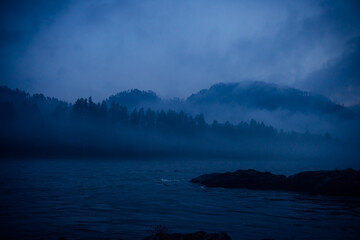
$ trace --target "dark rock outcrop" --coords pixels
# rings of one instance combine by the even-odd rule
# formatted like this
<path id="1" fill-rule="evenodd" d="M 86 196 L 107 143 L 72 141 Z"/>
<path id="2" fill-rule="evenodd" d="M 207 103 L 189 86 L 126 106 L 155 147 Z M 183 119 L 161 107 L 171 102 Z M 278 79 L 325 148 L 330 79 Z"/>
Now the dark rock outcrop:
<path id="1" fill-rule="evenodd" d="M 197 232 L 184 234 L 176 233 L 169 233 L 159 232 L 155 234 L 148 237 L 144 238 L 144 240 L 231 240 L 231 239 L 227 234 L 223 232 L 219 233 L 208 233 L 201 231 Z"/>
<path id="2" fill-rule="evenodd" d="M 213 187 L 236 188 L 261 189 L 280 189 L 284 185 L 286 180 L 286 176 L 282 175 L 276 175 L 269 172 L 261 172 L 251 169 L 247 170 L 237 170 L 236 172 L 216 173 L 202 175 L 198 177 L 191 180 L 191 182 L 195 183 L 199 183 L 208 187 Z"/>
<path id="3" fill-rule="evenodd" d="M 288 177 L 281 175 L 276 175 L 269 172 L 262 172 L 251 169 L 247 170 L 239 170 L 234 172 L 216 173 L 202 175 L 191 180 L 191 182 L 200 184 L 209 187 L 238 188 L 242 188 L 264 190 L 276 190 L 293 191 L 319 195 L 346 196 L 360 196 L 360 172 L 352 169 L 328 171 L 307 171 L 292 175 Z"/>

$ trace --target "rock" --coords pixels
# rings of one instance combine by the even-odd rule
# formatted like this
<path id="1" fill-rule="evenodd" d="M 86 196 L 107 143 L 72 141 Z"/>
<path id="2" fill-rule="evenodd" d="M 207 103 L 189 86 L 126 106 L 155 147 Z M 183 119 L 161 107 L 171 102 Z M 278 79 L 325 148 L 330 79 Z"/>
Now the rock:
<path id="1" fill-rule="evenodd" d="M 311 171 L 303 172 L 289 176 L 287 179 L 288 189 L 292 191 L 311 193 L 310 194 L 341 196 L 360 196 L 360 171 L 356 171 L 352 169 L 345 169 L 347 170 L 323 171 Z"/>
<path id="2" fill-rule="evenodd" d="M 264 190 L 276 190 L 293 191 L 319 195 L 348 196 L 360 196 L 360 172 L 352 169 L 328 171 L 309 171 L 296 174 L 287 177 L 283 175 L 276 175 L 269 172 L 262 172 L 251 169 L 247 170 L 239 170 L 235 172 L 215 173 L 202 175 L 191 180 L 191 182 L 200 184 L 209 187 L 238 188 L 242 188 Z"/>
<path id="3" fill-rule="evenodd" d="M 238 188 L 259 189 L 280 189 L 284 185 L 286 180 L 286 176 L 282 175 L 276 175 L 269 172 L 261 172 L 251 169 L 247 170 L 237 170 L 236 172 L 216 173 L 203 175 L 198 177 L 191 180 L 191 182 L 195 183 L 199 183 L 206 186 L 211 187 Z"/>
<path id="4" fill-rule="evenodd" d="M 152 235 L 145 238 L 143 239 L 146 240 L 231 240 L 231 239 L 227 234 L 223 232 L 219 233 L 207 233 L 202 231 L 198 231 L 200 232 L 182 234 L 178 233 L 174 233 L 158 232 Z"/>

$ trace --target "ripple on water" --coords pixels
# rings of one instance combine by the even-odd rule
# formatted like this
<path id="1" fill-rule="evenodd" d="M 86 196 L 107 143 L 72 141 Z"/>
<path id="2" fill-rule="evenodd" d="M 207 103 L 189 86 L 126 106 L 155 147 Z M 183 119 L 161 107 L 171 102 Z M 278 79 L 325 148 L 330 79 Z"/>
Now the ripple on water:
<path id="1" fill-rule="evenodd" d="M 189 232 L 201 230 L 210 231 L 226 231 L 235 239 L 260 239 L 264 238 L 287 239 L 358 239 L 360 222 L 360 199 L 350 198 L 315 196 L 277 191 L 259 191 L 240 189 L 205 188 L 189 182 L 191 178 L 207 172 L 231 171 L 241 168 L 252 168 L 272 171 L 271 167 L 277 164 L 249 163 L 234 161 L 172 160 L 167 162 L 154 160 L 150 161 L 125 160 L 117 161 L 112 160 L 90 161 L 77 160 L 1 161 L 0 172 L 0 231 L 5 237 L 10 236 L 15 238 L 38 239 L 42 237 L 52 239 L 56 236 L 65 236 L 70 239 L 87 238 L 105 238 L 140 239 L 158 224 L 166 225 L 171 231 Z M 286 169 L 286 165 L 277 166 L 277 171 Z M 311 168 L 310 166 L 300 166 L 298 171 Z M 297 170 L 293 163 L 289 172 L 292 173 Z"/>

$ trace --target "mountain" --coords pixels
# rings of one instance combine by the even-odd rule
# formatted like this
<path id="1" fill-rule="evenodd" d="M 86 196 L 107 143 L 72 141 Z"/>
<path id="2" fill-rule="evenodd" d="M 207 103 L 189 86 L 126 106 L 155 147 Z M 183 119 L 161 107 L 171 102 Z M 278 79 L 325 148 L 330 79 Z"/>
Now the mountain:
<path id="1" fill-rule="evenodd" d="M 302 132 L 308 131 L 321 134 L 330 133 L 339 136 L 346 132 L 352 134 L 354 127 L 360 124 L 358 107 L 348 108 L 333 102 L 324 96 L 318 94 L 302 91 L 298 89 L 261 82 L 242 82 L 240 83 L 219 83 L 212 86 L 208 89 L 204 89 L 184 99 L 162 99 L 153 92 L 134 89 L 120 92 L 103 101 L 109 108 L 113 105 L 126 106 L 129 111 L 142 108 L 159 111 L 164 110 L 174 110 L 192 115 L 203 114 L 206 121 L 210 123 L 216 120 L 221 123 L 229 122 L 235 124 L 242 121 L 248 122 L 252 119 L 269 124 L 279 129 Z M 31 95 L 18 89 L 12 90 L 4 86 L 0 87 L 0 111 L 11 112 L 13 108 L 26 109 L 31 112 L 40 112 L 50 114 L 63 114 L 69 104 L 54 98 L 46 97 L 42 94 Z"/>
<path id="2" fill-rule="evenodd" d="M 132 108 L 150 108 L 159 110 L 164 109 L 169 109 L 196 114 L 203 113 L 208 121 L 216 120 L 235 122 L 246 120 L 247 121 L 253 118 L 260 118 L 264 121 L 270 116 L 276 115 L 280 112 L 286 116 L 299 114 L 306 117 L 313 116 L 322 118 L 329 117 L 336 119 L 350 119 L 358 115 L 358 112 L 333 102 L 326 97 L 315 93 L 308 92 L 293 88 L 262 82 L 242 82 L 238 83 L 219 83 L 212 86 L 208 89 L 204 89 L 194 94 L 183 100 L 179 99 L 162 99 L 151 91 L 141 91 L 136 89 L 120 92 L 109 97 L 106 101 L 109 107 L 114 103 Z M 260 111 L 262 116 L 257 116 Z"/>
<path id="3" fill-rule="evenodd" d="M 279 110 L 294 113 L 325 115 L 331 115 L 343 118 L 349 118 L 354 117 L 355 113 L 345 107 L 333 102 L 329 99 L 321 95 L 303 91 L 293 88 L 280 86 L 275 84 L 271 84 L 262 82 L 247 82 L 245 83 L 221 83 L 213 85 L 208 89 L 204 89 L 195 94 L 192 95 L 186 99 L 192 105 L 196 105 L 198 106 L 205 105 L 207 108 L 212 105 L 218 105 L 238 107 L 243 107 L 249 110 L 266 110 L 271 112 Z"/>
<path id="4" fill-rule="evenodd" d="M 271 126 L 255 120 L 234 123 L 214 121 L 206 121 L 203 114 L 194 114 L 189 112 L 169 110 L 165 111 L 134 107 L 140 104 L 160 104 L 164 102 L 153 93 L 133 90 L 115 95 L 107 100 L 100 103 L 93 102 L 91 97 L 78 99 L 75 103 L 71 104 L 39 94 L 32 95 L 19 90 L 12 90 L 6 87 L 0 87 L 0 158 L 4 156 L 43 156 L 130 157 L 154 157 L 167 156 L 217 157 L 270 156 L 277 155 L 298 157 L 300 152 L 306 157 L 327 155 L 332 156 L 341 152 L 344 145 L 337 148 L 337 141 L 327 134 L 320 135 L 307 132 L 299 132 L 278 130 Z M 181 101 L 182 107 L 187 107 L 188 101 Z"/>
<path id="5" fill-rule="evenodd" d="M 160 102 L 161 100 L 154 92 L 150 91 L 141 91 L 137 89 L 131 89 L 133 90 L 123 91 L 109 97 L 106 101 L 109 105 L 113 104 L 113 103 L 129 107 L 131 108 L 136 107 L 145 106 L 149 106 Z"/>
<path id="6" fill-rule="evenodd" d="M 20 89 L 13 90 L 5 86 L 0 86 L 0 99 L 1 107 L 10 108 L 28 108 L 29 106 L 36 110 L 34 111 L 40 111 L 43 113 L 50 113 L 56 110 L 62 109 L 66 108 L 69 104 L 56 98 L 51 97 L 47 97 L 42 94 L 34 94 L 32 95 L 23 91 L 19 90 Z"/>
<path id="7" fill-rule="evenodd" d="M 262 82 L 243 82 L 239 83 L 219 83 L 212 86 L 208 89 L 204 89 L 194 94 L 183 100 L 179 99 L 162 99 L 152 91 L 143 91 L 135 89 L 120 92 L 111 96 L 105 101 L 109 107 L 113 103 L 128 107 L 129 109 L 138 108 L 150 108 L 159 110 L 164 109 L 182 110 L 186 112 L 197 113 L 203 113 L 206 115 L 216 115 L 215 113 L 219 108 L 226 109 L 230 108 L 239 110 L 243 112 L 254 111 L 266 111 L 270 114 L 276 111 L 282 111 L 291 114 L 297 114 L 323 116 L 330 116 L 342 119 L 348 119 L 358 115 L 356 111 L 333 102 L 324 96 L 314 93 L 308 92 L 293 88 Z M 238 121 L 240 119 L 233 118 L 228 120 Z M 214 118 L 210 116 L 210 121 Z"/>

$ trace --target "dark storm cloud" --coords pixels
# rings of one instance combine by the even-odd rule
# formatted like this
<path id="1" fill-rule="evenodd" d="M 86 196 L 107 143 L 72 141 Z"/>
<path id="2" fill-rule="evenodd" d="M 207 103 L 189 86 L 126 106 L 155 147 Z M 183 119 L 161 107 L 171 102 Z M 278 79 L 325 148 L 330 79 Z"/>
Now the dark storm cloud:
<path id="1" fill-rule="evenodd" d="M 70 0 L 58 1 L 38 0 L 34 1 L 26 0 L 13 0 L 11 1 L 2 1 L 0 4 L 0 17 L 1 23 L 0 27 L 1 35 L 0 37 L 2 44 L 12 44 L 22 42 L 28 38 L 32 34 L 37 31 L 40 27 L 47 24 L 51 24 L 52 19 L 55 17 L 58 12 L 62 10 L 69 4 Z"/>
<path id="2" fill-rule="evenodd" d="M 2 21 L 1 31 L 7 32 L 1 44 L 2 54 L 1 59 L 2 65 L 1 78 L 2 83 L 34 92 L 41 92 L 70 100 L 83 96 L 93 95 L 97 100 L 119 91 L 131 88 L 150 89 L 166 97 L 178 96 L 183 97 L 217 82 L 232 82 L 252 79 L 279 83 L 319 91 L 325 86 L 330 87 L 326 81 L 318 81 L 318 86 L 308 81 L 309 74 L 318 71 L 326 71 L 329 62 L 339 58 L 349 51 L 347 42 L 359 34 L 358 2 L 354 1 L 224 1 L 167 1 L 163 0 L 145 1 L 100 1 L 90 0 L 65 2 L 43 1 L 33 2 L 21 1 L 22 9 L 15 6 L 1 8 L 7 15 Z"/>
<path id="3" fill-rule="evenodd" d="M 63 11 L 70 4 L 70 0 L 53 1 L 43 0 L 13 0 L 9 1 L 1 1 L 0 4 L 0 79 L 1 77 L 0 83 L 5 83 L 14 87 L 25 88 L 29 85 L 26 82 L 26 75 L 21 80 L 13 76 L 17 70 L 17 60 L 22 57 L 29 45 L 33 36 L 43 29 L 45 27 L 51 25 L 53 21 L 61 11 Z"/>
<path id="4" fill-rule="evenodd" d="M 323 68 L 310 74 L 304 83 L 312 90 L 315 90 L 329 96 L 339 102 L 349 105 L 360 103 L 360 38 L 355 38 L 350 41 L 344 54 L 337 58 L 328 62 Z"/>
<path id="5" fill-rule="evenodd" d="M 331 33 L 344 42 L 341 54 L 328 60 L 322 67 L 322 68 L 311 73 L 301 82 L 301 86 L 310 90 L 319 92 L 328 96 L 337 102 L 349 105 L 360 103 L 360 17 L 359 13 L 360 5 L 360 1 L 326 1 L 321 5 L 325 8 L 323 15 L 316 21 L 318 25 L 315 29 L 325 29 L 327 33 Z M 319 33 L 328 36 L 322 32 Z"/>

